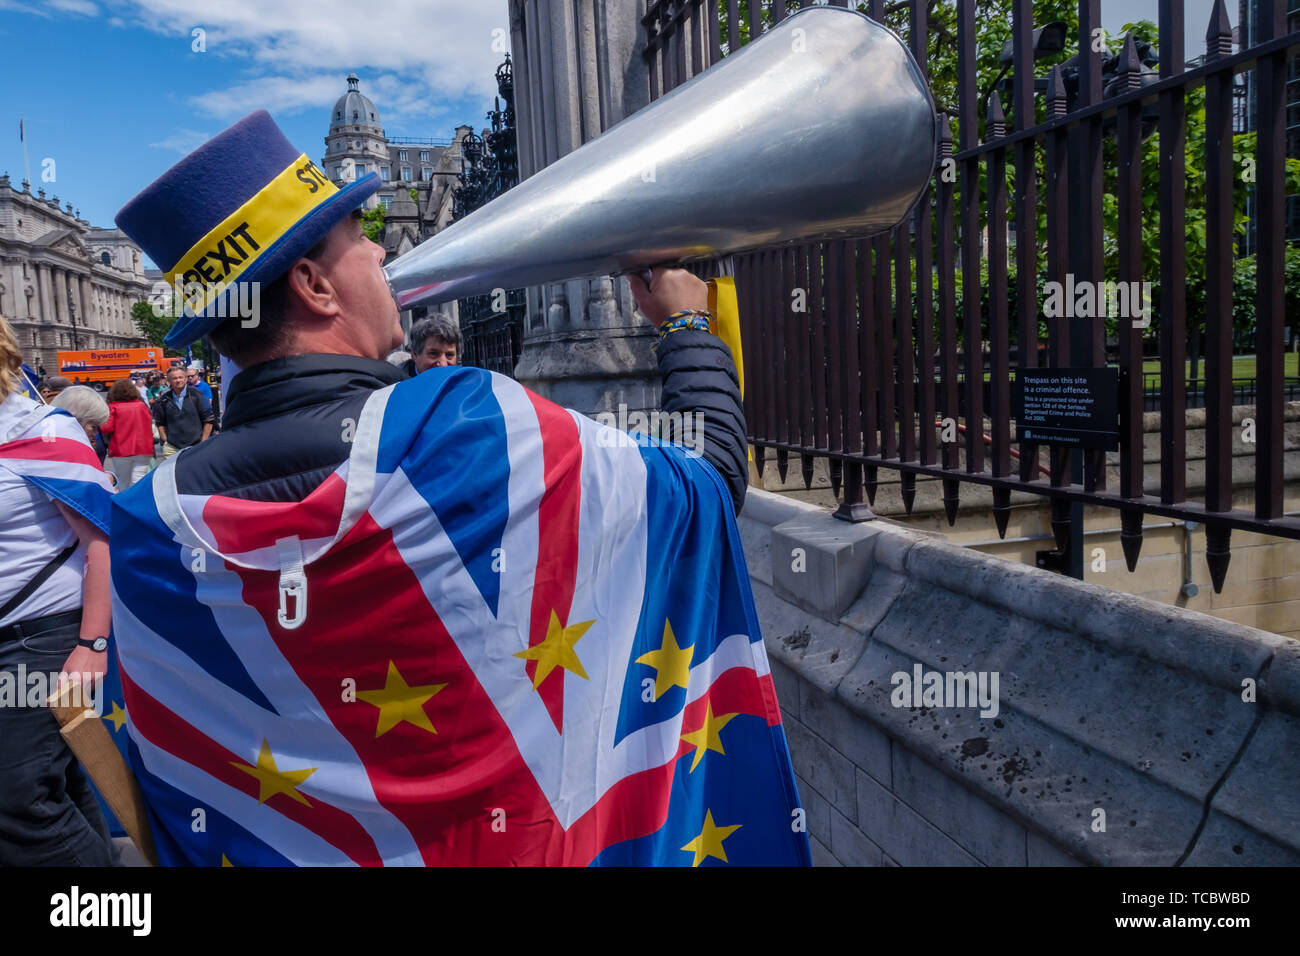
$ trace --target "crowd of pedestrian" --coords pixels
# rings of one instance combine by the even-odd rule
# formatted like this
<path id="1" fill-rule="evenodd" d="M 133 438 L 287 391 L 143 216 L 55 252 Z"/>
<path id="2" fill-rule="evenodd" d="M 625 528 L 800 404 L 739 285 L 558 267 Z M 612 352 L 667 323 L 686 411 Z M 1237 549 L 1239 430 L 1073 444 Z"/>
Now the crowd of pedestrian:
<path id="1" fill-rule="evenodd" d="M 165 372 L 134 373 L 111 384 L 106 399 L 95 389 L 59 375 L 42 375 L 36 389 L 44 403 L 70 411 L 76 418 L 120 492 L 132 486 L 158 464 L 183 449 L 207 440 L 220 429 L 217 406 L 203 364 L 195 362 L 186 367 L 176 364 Z M 438 314 L 417 320 L 409 330 L 409 350 L 393 351 L 388 360 L 409 378 L 433 368 L 459 365 L 463 339 L 458 325 L 448 317 Z"/>
<path id="2" fill-rule="evenodd" d="M 175 364 L 166 372 L 137 373 L 112 383 L 105 398 L 93 388 L 59 375 L 41 376 L 37 389 L 44 403 L 67 410 L 76 417 L 119 491 L 129 488 L 164 459 L 209 439 L 220 427 L 212 386 L 207 382 L 205 368 L 197 362 L 185 367 Z M 409 333 L 409 350 L 393 351 L 388 360 L 410 378 L 431 368 L 459 365 L 463 338 L 456 323 L 444 315 L 434 315 L 415 321 Z"/>
<path id="3" fill-rule="evenodd" d="M 165 458 L 208 439 L 219 427 L 213 392 L 202 365 L 196 362 L 186 367 L 176 364 L 166 372 L 135 373 L 110 385 L 106 398 L 92 387 L 77 384 L 62 375 L 43 376 L 36 387 L 43 402 L 73 413 L 119 491 L 129 488 Z"/>

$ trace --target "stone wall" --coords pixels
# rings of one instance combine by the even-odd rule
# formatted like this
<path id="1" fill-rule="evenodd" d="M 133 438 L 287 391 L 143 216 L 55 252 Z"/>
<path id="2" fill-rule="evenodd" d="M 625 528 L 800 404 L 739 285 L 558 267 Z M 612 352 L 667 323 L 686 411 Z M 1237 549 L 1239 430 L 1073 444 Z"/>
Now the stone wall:
<path id="1" fill-rule="evenodd" d="M 853 526 L 833 519 L 822 509 L 752 488 L 739 524 L 817 863 L 857 865 L 1256 865 L 1300 862 L 1300 642 L 1005 561 L 879 520 Z M 926 671 L 998 674 L 997 715 L 968 706 L 893 706 L 894 674 L 912 674 L 918 664 Z"/>
<path id="2" fill-rule="evenodd" d="M 1154 515 L 1146 515 L 1143 544 L 1136 570 L 1127 570 L 1120 542 L 1118 510 L 1088 506 L 1085 510 L 1085 580 L 1105 587 L 1300 639 L 1300 541 L 1234 530 L 1230 539 L 1232 555 L 1223 592 L 1213 592 L 1205 558 L 1205 526 Z M 916 531 L 937 533 L 955 544 L 1033 567 L 1037 552 L 1055 549 L 1047 498 L 1029 494 L 1013 494 L 1006 539 L 999 539 L 993 519 L 991 488 L 968 483 L 961 485 L 961 506 L 955 526 L 948 526 L 943 510 L 939 480 L 918 479 L 915 503 L 910 516 L 903 507 L 897 472 L 881 468 L 874 510 Z M 755 472 L 753 481 L 768 491 L 778 491 L 833 511 L 836 505 L 824 459 L 816 460 L 811 490 L 805 490 L 798 458 L 792 458 L 785 480 L 781 479 L 770 456 L 761 478 Z M 1255 415 L 1253 406 L 1234 407 L 1234 505 L 1252 512 L 1255 444 L 1243 441 L 1241 424 Z M 1285 409 L 1284 510 L 1300 514 L 1300 403 L 1292 403 Z M 1188 500 L 1204 499 L 1204 409 L 1187 411 Z M 1144 416 L 1147 491 L 1159 488 L 1159 414 Z M 1118 488 L 1118 456 L 1110 455 L 1110 488 Z"/>

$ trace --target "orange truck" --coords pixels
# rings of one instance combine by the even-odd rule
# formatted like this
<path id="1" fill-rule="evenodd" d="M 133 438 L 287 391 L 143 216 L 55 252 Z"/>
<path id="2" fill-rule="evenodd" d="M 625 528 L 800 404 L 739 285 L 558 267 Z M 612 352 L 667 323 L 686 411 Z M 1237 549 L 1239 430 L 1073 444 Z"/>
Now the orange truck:
<path id="1" fill-rule="evenodd" d="M 164 372 L 174 364 L 180 364 L 182 359 L 165 357 L 163 349 L 156 347 L 122 349 L 58 351 L 57 356 L 59 369 L 58 373 L 76 384 L 87 385 L 105 392 L 111 384 L 134 373 Z"/>

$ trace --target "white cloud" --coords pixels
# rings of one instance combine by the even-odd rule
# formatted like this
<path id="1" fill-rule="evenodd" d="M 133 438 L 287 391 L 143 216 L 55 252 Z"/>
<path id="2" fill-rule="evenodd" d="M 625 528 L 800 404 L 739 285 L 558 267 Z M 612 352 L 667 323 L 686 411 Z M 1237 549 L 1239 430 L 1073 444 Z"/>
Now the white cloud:
<path id="1" fill-rule="evenodd" d="M 171 135 L 160 141 L 149 144 L 151 148 L 157 148 L 175 152 L 182 155 L 187 155 L 212 137 L 212 133 L 197 131 L 189 129 L 178 129 L 173 131 Z"/>
<path id="2" fill-rule="evenodd" d="M 45 0 L 46 5 L 61 12 L 66 12 L 84 16 L 98 16 L 100 10 L 96 4 L 87 0 Z"/>
<path id="3" fill-rule="evenodd" d="M 332 105 L 345 88 L 342 77 L 333 73 L 304 78 L 281 76 L 265 76 L 224 87 L 194 97 L 191 102 L 202 112 L 223 120 L 238 118 L 257 109 L 266 109 L 274 113 L 289 113 L 305 108 L 317 108 Z"/>
<path id="4" fill-rule="evenodd" d="M 99 15 L 99 7 L 89 0 L 41 0 L 41 5 L 32 5 L 14 0 L 0 0 L 0 10 L 24 13 L 40 16 L 48 19 L 55 13 L 66 13 L 91 17 Z"/>
<path id="5" fill-rule="evenodd" d="M 0 0 L 0 10 L 32 14 L 48 18 L 50 16 L 48 12 L 37 7 L 32 6 L 12 0 Z"/>
<path id="6" fill-rule="evenodd" d="M 188 38 L 193 27 L 202 27 L 206 33 L 206 56 L 238 56 L 249 65 L 246 81 L 197 96 L 193 105 L 217 119 L 229 120 L 259 107 L 283 111 L 327 107 L 344 91 L 343 78 L 352 70 L 368 79 L 361 88 L 378 101 L 385 125 L 394 120 L 425 126 L 442 103 L 465 98 L 489 102 L 495 91 L 494 71 L 509 46 L 508 0 L 387 0 L 373 6 L 351 0 L 224 0 L 196 14 L 192 0 L 124 0 L 138 25 L 161 33 Z"/>

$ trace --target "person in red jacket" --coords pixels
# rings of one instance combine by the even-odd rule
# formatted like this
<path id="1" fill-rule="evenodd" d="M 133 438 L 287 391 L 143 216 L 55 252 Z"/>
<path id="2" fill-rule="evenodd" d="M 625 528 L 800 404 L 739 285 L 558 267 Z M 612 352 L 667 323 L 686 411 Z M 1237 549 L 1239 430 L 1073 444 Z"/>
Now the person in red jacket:
<path id="1" fill-rule="evenodd" d="M 147 474 L 153 462 L 154 444 L 150 410 L 129 379 L 120 379 L 109 389 L 109 419 L 99 430 L 110 439 L 106 466 L 115 479 L 118 491 L 124 491 Z"/>

